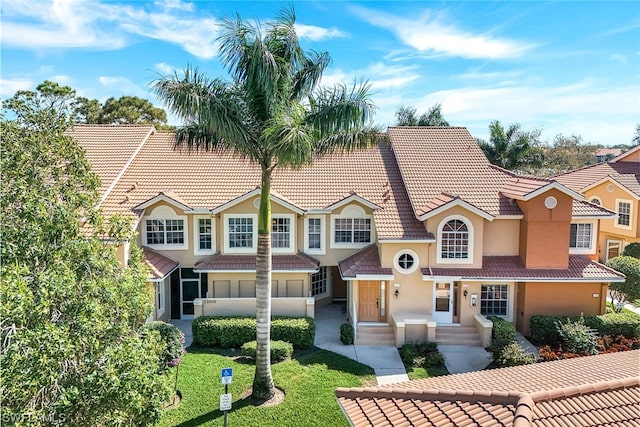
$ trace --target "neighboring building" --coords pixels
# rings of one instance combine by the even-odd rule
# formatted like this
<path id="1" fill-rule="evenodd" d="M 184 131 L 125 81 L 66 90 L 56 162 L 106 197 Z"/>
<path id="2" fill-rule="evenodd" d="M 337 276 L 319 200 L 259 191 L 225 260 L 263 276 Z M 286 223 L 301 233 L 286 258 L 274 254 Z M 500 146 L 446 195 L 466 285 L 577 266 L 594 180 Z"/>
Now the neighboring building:
<path id="1" fill-rule="evenodd" d="M 616 212 L 617 217 L 601 220 L 598 250 L 598 259 L 602 262 L 621 254 L 625 246 L 631 243 L 640 241 L 640 145 L 607 162 L 589 166 L 557 176 L 557 181 L 582 194 L 588 201 Z"/>
<path id="2" fill-rule="evenodd" d="M 634 350 L 512 367 L 437 377 L 393 384 L 384 387 L 337 389 L 335 395 L 351 426 L 359 427 L 412 426 L 464 427 L 469 426 L 511 426 L 515 427 L 546 426 L 640 426 L 640 350 Z"/>
<path id="3" fill-rule="evenodd" d="M 619 148 L 601 148 L 596 151 L 596 160 L 598 163 L 608 161 L 613 159 L 623 153 L 623 150 Z"/>
<path id="4" fill-rule="evenodd" d="M 272 180 L 273 313 L 313 316 L 315 306 L 341 300 L 347 302 L 347 316 L 359 332 L 364 321 L 391 325 L 396 344 L 435 338 L 435 326 L 460 324 L 479 331 L 484 344 L 491 326 L 484 316 L 495 315 L 509 319 L 526 335 L 531 314 L 598 314 L 604 312 L 608 282 L 624 280 L 620 274 L 596 262 L 599 222 L 615 214 L 609 210 L 584 201 L 580 193 L 553 180 L 519 176 L 490 164 L 466 129 L 457 127 L 389 127 L 389 142 L 361 151 L 319 159 L 313 165 L 296 170 L 276 169 Z M 78 125 L 72 133 L 103 180 L 101 207 L 107 215 L 120 214 L 131 217 L 138 234 L 138 244 L 144 248 L 156 292 L 156 319 L 189 318 L 203 314 L 247 314 L 255 312 L 255 264 L 260 168 L 228 152 L 193 152 L 173 150 L 173 133 L 159 132 L 150 126 Z"/>

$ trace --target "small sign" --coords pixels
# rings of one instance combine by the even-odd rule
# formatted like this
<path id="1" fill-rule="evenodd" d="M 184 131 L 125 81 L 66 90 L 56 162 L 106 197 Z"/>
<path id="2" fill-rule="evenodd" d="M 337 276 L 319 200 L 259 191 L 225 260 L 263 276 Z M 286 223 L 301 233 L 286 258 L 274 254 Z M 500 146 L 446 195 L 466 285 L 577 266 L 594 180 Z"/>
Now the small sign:
<path id="1" fill-rule="evenodd" d="M 221 383 L 224 385 L 231 384 L 232 382 L 233 371 L 232 368 L 223 368 L 221 372 Z"/>
<path id="2" fill-rule="evenodd" d="M 230 393 L 226 393 L 228 394 L 224 394 L 220 395 L 220 410 L 223 411 L 227 411 L 232 409 L 232 394 Z"/>

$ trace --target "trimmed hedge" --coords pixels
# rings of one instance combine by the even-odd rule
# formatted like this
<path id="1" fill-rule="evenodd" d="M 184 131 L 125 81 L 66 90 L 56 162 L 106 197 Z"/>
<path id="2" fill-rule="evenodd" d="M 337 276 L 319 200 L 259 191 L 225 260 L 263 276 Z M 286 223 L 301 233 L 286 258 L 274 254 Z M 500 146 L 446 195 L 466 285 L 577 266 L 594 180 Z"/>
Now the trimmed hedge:
<path id="1" fill-rule="evenodd" d="M 248 342 L 256 339 L 256 317 L 236 316 L 202 316 L 195 319 L 192 324 L 193 339 L 195 344 L 205 347 L 237 348 Z M 315 334 L 315 322 L 311 317 L 300 318 L 280 316 L 273 316 L 271 323 L 271 339 L 289 342 L 297 349 L 307 348 L 313 345 Z"/>
<path id="2" fill-rule="evenodd" d="M 494 316 L 489 316 L 488 320 L 492 321 L 493 325 L 492 332 L 492 341 L 489 349 L 493 354 L 494 361 L 498 359 L 501 355 L 504 348 L 510 344 L 514 343 L 516 340 L 516 332 L 515 325 L 500 317 Z"/>
<path id="3" fill-rule="evenodd" d="M 348 345 L 350 345 L 354 343 L 354 330 L 352 325 L 348 323 L 343 323 L 340 327 L 340 340 L 343 344 Z"/>
<path id="4" fill-rule="evenodd" d="M 184 337 L 180 329 L 174 325 L 160 321 L 153 321 L 143 325 L 141 329 L 143 334 L 147 331 L 157 331 L 162 341 L 165 345 L 165 348 L 163 352 L 160 356 L 159 362 L 162 368 L 165 369 L 175 365 L 176 361 L 180 360 L 184 353 L 183 345 Z"/>
<path id="5" fill-rule="evenodd" d="M 609 313 L 597 316 L 583 316 L 585 325 L 597 331 L 602 336 L 606 335 L 613 337 L 621 335 L 628 338 L 640 337 L 640 315 L 629 312 L 624 312 L 620 313 Z M 582 316 L 537 315 L 533 315 L 530 320 L 530 334 L 529 338 L 534 342 L 540 344 L 555 344 L 559 342 L 560 338 L 557 329 L 556 323 L 579 322 Z"/>
<path id="6" fill-rule="evenodd" d="M 290 358 L 293 352 L 293 345 L 287 342 L 278 340 L 272 340 L 270 343 L 270 347 L 271 363 L 285 360 Z M 252 359 L 255 360 L 256 356 L 257 341 L 254 340 L 243 344 L 241 350 L 243 355 Z"/>

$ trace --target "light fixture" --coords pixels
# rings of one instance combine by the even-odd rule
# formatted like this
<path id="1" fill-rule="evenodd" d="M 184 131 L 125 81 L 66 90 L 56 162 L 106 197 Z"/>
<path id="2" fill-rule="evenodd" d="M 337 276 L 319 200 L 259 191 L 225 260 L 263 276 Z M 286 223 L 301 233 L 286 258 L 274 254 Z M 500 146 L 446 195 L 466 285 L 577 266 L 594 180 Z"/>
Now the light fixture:
<path id="1" fill-rule="evenodd" d="M 468 295 L 468 291 L 466 288 L 463 292 L 463 295 L 465 299 L 466 299 Z"/>
<path id="2" fill-rule="evenodd" d="M 395 292 L 394 293 L 396 299 L 397 299 L 399 295 L 399 291 L 400 283 L 394 283 Z"/>

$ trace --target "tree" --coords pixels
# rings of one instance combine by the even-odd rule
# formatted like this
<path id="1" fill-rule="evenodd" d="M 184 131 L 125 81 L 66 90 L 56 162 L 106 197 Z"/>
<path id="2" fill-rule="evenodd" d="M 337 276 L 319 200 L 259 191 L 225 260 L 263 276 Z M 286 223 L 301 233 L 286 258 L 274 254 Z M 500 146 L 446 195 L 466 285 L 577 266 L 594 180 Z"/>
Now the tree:
<path id="1" fill-rule="evenodd" d="M 81 148 L 66 133 L 74 107 L 73 90 L 46 82 L 35 91 L 20 91 L 4 103 L 0 126 L 3 136 L 2 165 L 2 213 L 0 278 L 3 284 L 0 299 L 0 397 L 3 406 L 2 420 L 8 424 L 29 425 L 69 424 L 76 425 L 148 424 L 157 421 L 170 389 L 167 376 L 161 374 L 158 361 L 163 349 L 157 333 L 141 335 L 138 331 L 151 309 L 152 293 L 146 282 L 146 274 L 140 249 L 134 248 L 127 268 L 120 266 L 113 247 L 92 236 L 91 229 L 98 235 L 109 235 L 115 242 L 126 242 L 131 236 L 121 232 L 132 228 L 117 218 L 106 222 L 94 208 L 98 199 L 99 178 L 93 174 Z M 6 120 L 4 112 L 10 113 L 14 119 Z M 81 222 L 87 225 L 81 232 Z"/>
<path id="2" fill-rule="evenodd" d="M 624 256 L 630 256 L 635 258 L 640 259 L 640 242 L 633 242 L 625 246 L 625 247 L 622 254 Z"/>
<path id="3" fill-rule="evenodd" d="M 110 124 L 153 124 L 161 127 L 165 125 L 167 121 L 167 117 L 166 113 L 162 108 L 154 107 L 148 100 L 136 97 L 127 96 L 123 96 L 117 100 L 112 97 L 106 100 L 100 112 L 97 123 Z"/>
<path id="4" fill-rule="evenodd" d="M 610 291 L 613 302 L 623 303 L 626 301 L 632 301 L 640 298 L 640 259 L 630 256 L 618 256 L 607 261 L 606 265 L 611 268 L 625 275 L 626 279 L 623 283 L 610 283 Z"/>
<path id="5" fill-rule="evenodd" d="M 636 146 L 640 145 L 640 124 L 638 124 L 637 126 L 636 124 L 635 132 L 632 138 L 632 143 L 635 147 Z"/>
<path id="6" fill-rule="evenodd" d="M 528 132 L 522 131 L 519 124 L 516 123 L 512 124 L 505 130 L 501 123 L 496 120 L 489 125 L 490 134 L 490 138 L 489 142 L 479 139 L 477 141 L 486 156 L 491 163 L 506 169 L 529 172 L 539 167 L 542 163 L 542 153 L 538 145 L 538 140 L 540 132 L 536 130 Z"/>
<path id="7" fill-rule="evenodd" d="M 396 126 L 449 126 L 449 123 L 443 118 L 441 110 L 441 104 L 436 103 L 426 112 L 418 117 L 416 108 L 412 106 L 401 106 L 395 113 L 397 120 Z"/>
<path id="8" fill-rule="evenodd" d="M 544 148 L 545 154 L 544 171 L 546 175 L 554 175 L 583 167 L 592 164 L 596 163 L 596 153 L 598 149 L 597 145 L 583 142 L 581 137 L 576 135 L 568 136 L 560 134 L 554 138 L 552 145 Z"/>
<path id="9" fill-rule="evenodd" d="M 329 88 L 319 86 L 320 77 L 331 60 L 327 53 L 304 52 L 299 44 L 295 28 L 295 13 L 293 8 L 284 8 L 264 33 L 259 25 L 245 22 L 238 16 L 224 21 L 220 38 L 220 59 L 232 78 L 231 82 L 208 78 L 195 69 L 187 68 L 183 77 L 177 75 L 167 76 L 153 82 L 153 89 L 173 112 L 187 123 L 176 131 L 176 144 L 194 149 L 214 150 L 227 149 L 261 166 L 261 193 L 258 220 L 258 240 L 256 270 L 257 349 L 253 396 L 260 399 L 269 399 L 275 392 L 270 366 L 271 268 L 271 207 L 269 198 L 272 174 L 275 168 L 298 167 L 311 163 L 316 156 L 368 146 L 375 142 L 378 132 L 367 124 L 374 107 L 369 98 L 367 84 L 355 84 L 351 89 L 342 84 Z"/>

